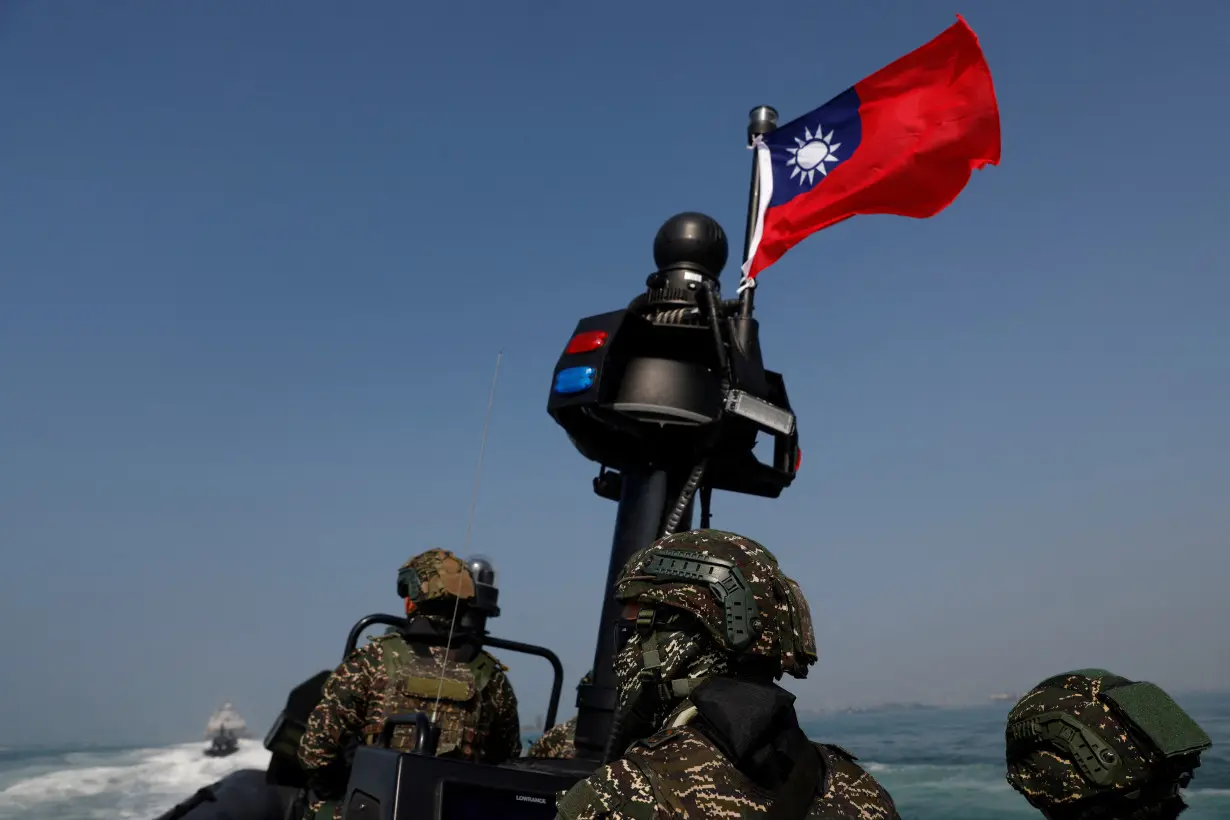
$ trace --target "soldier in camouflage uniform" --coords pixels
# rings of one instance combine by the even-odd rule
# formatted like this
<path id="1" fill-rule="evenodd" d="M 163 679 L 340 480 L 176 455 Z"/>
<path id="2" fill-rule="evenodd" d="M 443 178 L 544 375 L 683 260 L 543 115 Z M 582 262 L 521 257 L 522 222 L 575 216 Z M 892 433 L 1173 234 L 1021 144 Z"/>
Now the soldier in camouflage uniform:
<path id="1" fill-rule="evenodd" d="M 562 724 L 557 724 L 547 731 L 529 747 L 526 756 L 532 758 L 569 759 L 576 757 L 575 736 L 577 717 L 574 716 Z M 582 679 L 578 688 L 592 682 L 592 672 L 586 674 Z"/>
<path id="2" fill-rule="evenodd" d="M 464 641 L 453 642 L 451 649 L 410 642 L 400 631 L 378 636 L 352 653 L 330 676 L 323 687 L 323 697 L 310 716 L 297 753 L 313 784 L 308 795 L 305 818 L 341 818 L 340 801 L 348 774 L 344 761 L 346 748 L 375 741 L 389 716 L 424 711 L 440 730 L 437 755 L 495 764 L 520 755 L 521 745 L 517 699 L 505 673 L 508 669 L 493 656 Z M 475 597 L 475 581 L 468 566 L 447 550 L 434 549 L 416 556 L 400 567 L 397 592 L 404 598 L 406 615 L 413 622 L 422 617 L 438 633 L 447 634 Z M 416 730 L 411 726 L 395 728 L 389 746 L 410 751 L 415 741 Z"/>
<path id="3" fill-rule="evenodd" d="M 575 757 L 575 736 L 577 717 L 574 716 L 565 722 L 554 726 L 533 742 L 527 751 L 526 756 L 532 758 L 559 759 L 570 759 Z"/>
<path id="4" fill-rule="evenodd" d="M 1209 737 L 1159 686 L 1145 682 L 1135 682 L 1100 669 L 1086 669 L 1059 675 L 1043 681 L 1020 700 L 1009 714 L 1006 730 L 1007 781 L 1049 820 L 1172 820 L 1187 808 L 1178 790 L 1187 787 L 1199 762 L 1200 753 L 1212 746 Z"/>
<path id="5" fill-rule="evenodd" d="M 557 818 L 572 820 L 685 818 L 847 818 L 851 820 L 900 820 L 891 797 L 847 752 L 835 746 L 811 743 L 798 724 L 793 695 L 773 683 L 785 673 L 802 679 L 817 656 L 809 608 L 797 583 L 782 573 L 774 556 L 757 542 L 729 532 L 698 530 L 665 537 L 633 556 L 618 578 L 615 595 L 626 604 L 615 659 L 618 705 L 608 759 L 623 756 L 557 798 Z"/>

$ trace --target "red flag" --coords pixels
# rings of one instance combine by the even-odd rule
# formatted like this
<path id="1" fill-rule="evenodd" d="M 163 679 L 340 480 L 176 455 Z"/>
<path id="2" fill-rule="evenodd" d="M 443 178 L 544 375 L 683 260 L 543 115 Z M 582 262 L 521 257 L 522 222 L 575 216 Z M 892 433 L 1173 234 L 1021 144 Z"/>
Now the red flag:
<path id="1" fill-rule="evenodd" d="M 958 22 L 928 43 L 877 72 L 819 108 L 756 140 L 759 169 L 760 206 L 740 289 L 748 287 L 755 276 L 812 233 L 859 214 L 890 214 L 921 218 L 931 217 L 949 205 L 966 186 L 973 170 L 1000 162 L 1000 128 L 998 108 L 989 68 L 972 29 L 958 15 Z"/>

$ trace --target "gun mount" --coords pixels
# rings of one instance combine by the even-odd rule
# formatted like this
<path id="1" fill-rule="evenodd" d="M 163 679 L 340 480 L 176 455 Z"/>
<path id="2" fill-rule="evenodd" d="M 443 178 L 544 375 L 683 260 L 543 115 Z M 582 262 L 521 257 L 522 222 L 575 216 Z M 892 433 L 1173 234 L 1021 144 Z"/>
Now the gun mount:
<path id="1" fill-rule="evenodd" d="M 583 456 L 600 465 L 593 491 L 618 503 L 605 588 L 610 592 L 619 571 L 633 553 L 659 537 L 691 525 L 695 497 L 699 494 L 701 527 L 708 527 L 713 489 L 774 499 L 793 482 L 799 463 L 798 429 L 781 374 L 764 369 L 751 288 L 738 299 L 722 300 L 719 279 L 729 254 L 725 232 L 711 217 L 691 212 L 674 216 L 659 229 L 653 248 L 656 269 L 646 280 L 646 290 L 623 309 L 584 318 L 577 325 L 554 369 L 547 409 Z M 608 593 L 601 611 L 591 680 L 577 687 L 576 759 L 520 758 L 495 766 L 434 756 L 438 732 L 424 713 L 391 717 L 378 743 L 356 748 L 342 802 L 346 820 L 465 820 L 492 817 L 532 820 L 554 818 L 554 795 L 589 775 L 603 758 L 613 722 L 615 691 L 612 662 L 618 606 Z M 198 793 L 157 820 L 295 820 L 295 798 L 307 783 L 296 757 L 299 739 L 330 672 L 326 669 L 294 688 L 264 743 L 273 756 L 266 772 L 238 771 Z M 485 621 L 499 614 L 498 595 L 489 561 L 473 558 L 478 602 L 462 619 L 452 639 L 544 657 L 555 671 L 545 728 L 554 724 L 564 676 L 558 658 L 546 648 L 491 637 Z M 383 624 L 409 632 L 415 641 L 440 644 L 441 638 L 394 615 L 369 615 L 354 625 L 345 645 L 348 654 L 369 625 Z M 748 138 L 774 130 L 777 112 L 763 106 L 751 111 Z M 416 726 L 414 749 L 406 753 L 388 748 L 389 737 L 396 726 Z M 762 432 L 774 438 L 773 462 L 762 463 L 753 451 Z M 748 231 L 757 208 L 756 166 L 753 162 Z"/>

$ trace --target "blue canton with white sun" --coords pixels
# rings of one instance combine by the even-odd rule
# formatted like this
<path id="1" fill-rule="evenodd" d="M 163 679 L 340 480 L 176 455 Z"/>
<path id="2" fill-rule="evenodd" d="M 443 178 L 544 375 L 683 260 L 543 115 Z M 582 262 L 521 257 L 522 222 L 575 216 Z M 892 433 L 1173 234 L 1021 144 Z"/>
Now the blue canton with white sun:
<path id="1" fill-rule="evenodd" d="M 862 135 L 858 96 L 854 89 L 850 88 L 823 106 L 781 127 L 765 136 L 764 140 L 771 152 L 773 171 L 773 189 L 769 207 L 781 205 L 821 184 L 832 170 L 851 157 L 860 144 Z"/>

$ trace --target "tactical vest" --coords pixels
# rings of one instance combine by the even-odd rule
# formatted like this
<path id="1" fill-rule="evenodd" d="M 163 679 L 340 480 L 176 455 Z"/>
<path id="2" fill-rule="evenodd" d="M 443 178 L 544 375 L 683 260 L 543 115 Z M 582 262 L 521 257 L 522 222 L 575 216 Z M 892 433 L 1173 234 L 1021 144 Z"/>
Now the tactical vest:
<path id="1" fill-rule="evenodd" d="M 370 709 L 372 719 L 362 730 L 367 744 L 374 744 L 388 716 L 421 712 L 431 717 L 435 713 L 435 724 L 441 731 L 436 755 L 477 761 L 495 715 L 483 695 L 486 688 L 503 666 L 489 654 L 480 651 L 469 663 L 446 662 L 436 653 L 421 655 L 399 635 L 387 635 L 374 639 L 382 645 L 383 664 L 387 682 L 380 709 Z M 415 739 L 415 727 L 396 727 L 389 746 L 402 752 L 412 750 Z M 445 672 L 441 678 L 441 663 Z"/>
<path id="2" fill-rule="evenodd" d="M 670 817 L 692 820 L 727 814 L 733 810 L 741 820 L 782 820 L 804 818 L 898 817 L 894 808 L 883 814 L 868 814 L 865 810 L 866 794 L 853 797 L 833 789 L 834 773 L 851 769 L 862 771 L 851 762 L 857 758 L 839 747 L 809 742 L 803 747 L 815 751 L 819 758 L 810 757 L 810 752 L 795 765 L 812 768 L 816 777 L 799 779 L 810 782 L 805 793 L 788 808 L 785 798 L 779 800 L 743 775 L 700 731 L 689 726 L 665 729 L 652 737 L 633 743 L 623 759 L 635 766 L 650 783 L 657 806 L 666 810 Z M 695 741 L 688 744 L 684 753 L 671 747 L 686 735 Z M 637 820 L 639 806 L 614 807 Z M 653 811 L 642 820 L 653 820 L 659 815 Z M 698 788 L 698 777 L 703 778 L 703 787 Z"/>

